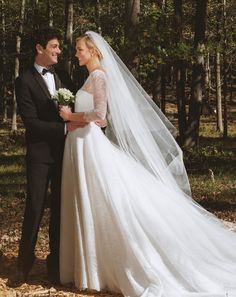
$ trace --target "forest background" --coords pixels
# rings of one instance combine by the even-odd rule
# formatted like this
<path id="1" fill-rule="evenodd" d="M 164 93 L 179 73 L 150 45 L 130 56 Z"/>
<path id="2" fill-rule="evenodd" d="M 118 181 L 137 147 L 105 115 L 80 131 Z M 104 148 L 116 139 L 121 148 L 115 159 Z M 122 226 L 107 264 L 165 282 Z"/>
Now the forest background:
<path id="1" fill-rule="evenodd" d="M 48 250 L 47 229 L 48 209 L 43 220 L 37 247 L 38 259 L 31 283 L 25 286 L 13 289 L 11 278 L 14 273 L 14 267 L 19 239 L 24 206 L 26 188 L 24 156 L 25 152 L 24 129 L 17 111 L 14 89 L 14 79 L 31 65 L 33 59 L 30 43 L 33 30 L 47 26 L 58 28 L 63 36 L 62 53 L 58 67 L 67 70 L 78 88 L 83 84 L 87 74 L 84 68 L 79 67 L 74 55 L 75 38 L 88 30 L 93 30 L 102 34 L 160 108 L 178 129 L 179 133 L 177 140 L 183 149 L 185 163 L 189 176 L 194 199 L 217 216 L 232 223 L 236 223 L 236 58 L 236 5 L 234 0 L 129 0 L 122 1 L 93 0 L 0 0 L 0 296 L 9 296 L 3 294 L 31 294 L 36 289 L 38 296 L 68 296 L 76 292 L 71 289 L 47 293 L 50 287 L 46 280 L 43 262 Z"/>

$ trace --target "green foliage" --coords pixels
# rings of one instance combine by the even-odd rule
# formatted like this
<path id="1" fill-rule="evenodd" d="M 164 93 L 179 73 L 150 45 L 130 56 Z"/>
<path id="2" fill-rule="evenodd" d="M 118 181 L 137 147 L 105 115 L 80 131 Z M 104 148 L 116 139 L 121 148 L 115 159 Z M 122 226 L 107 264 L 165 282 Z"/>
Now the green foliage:
<path id="1" fill-rule="evenodd" d="M 234 138 L 230 139 L 226 142 L 220 142 L 215 138 L 200 139 L 200 147 L 197 149 L 189 149 L 184 152 L 184 157 L 194 198 L 205 207 L 212 212 L 214 212 L 223 219 L 227 216 L 236 222 L 235 216 L 230 212 L 235 209 L 235 199 L 236 189 L 235 178 L 236 156 L 236 147 L 233 146 L 234 142 Z"/>
<path id="2" fill-rule="evenodd" d="M 20 198 L 25 197 L 25 157 L 24 136 L 24 132 L 22 129 L 15 133 L 8 132 L 4 129 L 5 130 L 0 130 L 1 139 L 0 144 L 1 144 L 0 157 L 0 190 L 1 188 L 0 198 L 9 198 L 16 197 Z"/>
<path id="3" fill-rule="evenodd" d="M 141 6 L 138 43 L 141 62 L 139 71 L 142 77 L 145 73 L 151 73 L 161 64 L 172 64 L 178 59 L 182 59 L 191 63 L 194 57 L 197 53 L 193 51 L 194 19 L 195 9 L 194 2 L 183 1 L 183 39 L 180 43 L 175 44 L 176 29 L 173 22 L 174 10 L 172 1 L 167 1 L 165 7 L 161 7 L 156 1 L 146 1 L 141 1 Z M 125 58 L 126 48 L 124 42 L 125 35 L 124 31 L 125 19 L 125 2 L 116 0 L 112 1 L 102 0 L 100 3 L 100 19 L 97 17 L 95 1 L 82 1 L 74 2 L 74 38 L 88 30 L 98 30 L 98 25 L 100 22 L 102 33 L 104 36 L 121 56 Z M 29 40 L 29 35 L 34 27 L 44 26 L 48 23 L 47 14 L 47 1 L 39 1 L 37 10 L 27 1 L 24 27 L 24 31 L 21 55 L 21 69 L 27 68 L 30 53 Z M 14 67 L 15 45 L 15 39 L 19 26 L 19 15 L 21 0 L 6 2 L 3 8 L 6 16 L 7 44 L 7 61 L 9 76 L 11 75 Z M 207 31 L 207 43 L 204 51 L 213 52 L 216 46 L 222 47 L 222 40 L 219 41 L 218 36 L 223 34 L 222 30 L 222 7 L 221 2 L 214 0 L 210 0 L 208 6 Z M 229 45 L 227 49 L 229 56 L 235 48 L 235 26 L 234 17 L 236 10 L 233 0 L 227 1 L 227 38 Z M 53 18 L 54 26 L 58 28 L 64 33 L 65 21 L 64 17 L 65 13 L 65 3 L 62 1 L 51 0 L 53 11 Z M 216 25 L 220 18 L 220 24 L 219 33 L 216 29 Z"/>
<path id="4" fill-rule="evenodd" d="M 208 0 L 208 6 L 206 40 L 206 44 L 195 51 L 193 47 L 196 1 L 183 0 L 183 9 L 182 38 L 180 42 L 176 41 L 177 29 L 175 25 L 173 1 L 165 1 L 165 6 L 160 6 L 162 1 L 144 0 L 140 2 L 140 9 L 137 44 L 139 65 L 137 71 L 137 77 L 147 91 L 151 93 L 160 68 L 165 65 L 169 76 L 174 74 L 175 65 L 178 60 L 182 60 L 187 69 L 186 93 L 190 93 L 191 81 L 191 67 L 200 50 L 203 55 L 210 53 L 211 81 L 214 89 L 214 57 L 216 48 L 221 52 L 226 52 L 227 67 L 235 68 L 236 36 L 236 24 L 235 20 L 236 8 L 234 0 L 227 0 L 226 12 L 227 16 L 226 23 L 227 46 L 224 47 L 223 38 L 224 32 L 222 14 L 222 1 L 214 0 Z M 99 0 L 100 7 L 96 7 L 96 1 L 74 1 L 74 39 L 87 30 L 98 31 L 100 26 L 102 34 L 124 61 L 126 60 L 129 45 L 125 39 L 125 1 L 115 1 Z M 20 10 L 21 0 L 11 1 L 5 0 L 5 5 L 1 8 L 5 11 L 6 25 L 6 67 L 4 72 L 7 89 L 6 96 L 8 100 L 10 109 L 14 86 L 14 67 L 16 52 L 15 43 L 19 25 Z M 47 1 L 38 1 L 37 9 L 32 5 L 32 1 L 26 1 L 26 10 L 23 31 L 20 59 L 20 71 L 26 69 L 32 62 L 32 56 L 30 44 L 32 29 L 48 25 Z M 51 0 L 53 15 L 53 24 L 65 35 L 65 1 Z M 62 46 L 64 52 L 59 63 L 64 64 L 65 60 L 71 59 L 73 64 L 73 72 L 75 83 L 77 80 L 78 62 L 74 59 L 74 50 L 72 56 L 68 56 L 68 46 L 65 42 Z M 175 98 L 175 89 L 171 88 L 171 97 Z M 0 37 L 2 37 L 2 25 L 0 21 Z"/>

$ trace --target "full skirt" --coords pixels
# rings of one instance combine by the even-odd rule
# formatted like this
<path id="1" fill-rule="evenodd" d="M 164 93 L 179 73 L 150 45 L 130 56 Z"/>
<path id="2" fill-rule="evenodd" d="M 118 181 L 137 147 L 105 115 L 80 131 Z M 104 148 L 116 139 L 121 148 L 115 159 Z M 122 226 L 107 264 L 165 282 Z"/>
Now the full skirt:
<path id="1" fill-rule="evenodd" d="M 60 261 L 60 276 L 62 284 L 73 283 L 80 289 L 107 290 L 121 293 L 127 297 L 236 297 L 236 234 L 226 229 L 218 219 L 182 193 L 171 188 L 155 177 L 139 163 L 116 147 L 93 122 L 84 128 L 78 129 L 68 134 L 65 146 L 63 168 L 61 218 Z"/>

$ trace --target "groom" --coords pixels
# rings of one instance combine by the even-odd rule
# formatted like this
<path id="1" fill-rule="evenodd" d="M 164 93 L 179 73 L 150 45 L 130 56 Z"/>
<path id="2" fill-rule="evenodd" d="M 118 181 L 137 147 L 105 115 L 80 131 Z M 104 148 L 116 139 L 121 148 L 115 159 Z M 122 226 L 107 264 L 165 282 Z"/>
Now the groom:
<path id="1" fill-rule="evenodd" d="M 33 47 L 35 54 L 34 65 L 16 79 L 16 95 L 19 111 L 25 126 L 26 132 L 26 141 L 27 151 L 26 158 L 27 180 L 27 197 L 18 256 L 18 276 L 20 281 L 26 281 L 35 259 L 34 251 L 36 243 L 41 219 L 44 211 L 47 191 L 50 182 L 51 196 L 49 232 L 49 241 L 50 253 L 47 258 L 47 268 L 49 280 L 54 283 L 59 282 L 59 246 L 60 224 L 60 196 L 62 164 L 65 136 L 68 131 L 72 131 L 77 128 L 86 125 L 81 123 L 64 123 L 58 114 L 58 109 L 51 97 L 59 87 L 65 87 L 73 91 L 73 86 L 69 76 L 65 73 L 61 76 L 53 67 L 58 61 L 58 57 L 61 53 L 60 46 L 60 35 L 57 30 L 50 28 L 45 28 L 36 32 L 33 37 L 34 43 Z"/>

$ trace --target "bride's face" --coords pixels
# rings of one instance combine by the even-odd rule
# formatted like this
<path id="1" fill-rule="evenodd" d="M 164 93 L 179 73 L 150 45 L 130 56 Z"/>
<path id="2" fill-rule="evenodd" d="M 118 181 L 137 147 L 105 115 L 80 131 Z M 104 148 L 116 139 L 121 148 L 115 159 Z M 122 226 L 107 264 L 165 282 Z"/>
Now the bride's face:
<path id="1" fill-rule="evenodd" d="M 80 66 L 87 65 L 90 61 L 91 60 L 93 55 L 92 54 L 92 49 L 89 49 L 86 44 L 86 42 L 82 39 L 81 39 L 77 41 L 76 46 L 76 52 L 75 56 L 77 57 Z"/>

